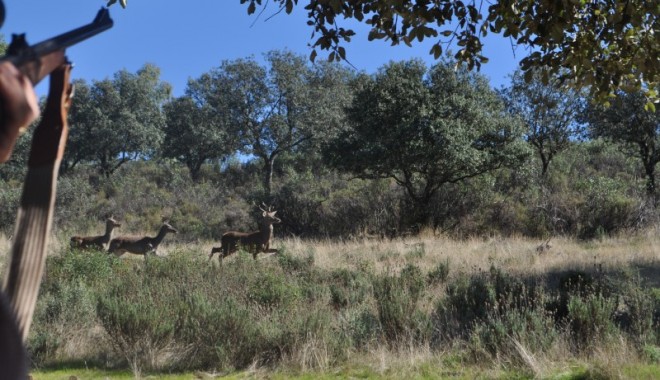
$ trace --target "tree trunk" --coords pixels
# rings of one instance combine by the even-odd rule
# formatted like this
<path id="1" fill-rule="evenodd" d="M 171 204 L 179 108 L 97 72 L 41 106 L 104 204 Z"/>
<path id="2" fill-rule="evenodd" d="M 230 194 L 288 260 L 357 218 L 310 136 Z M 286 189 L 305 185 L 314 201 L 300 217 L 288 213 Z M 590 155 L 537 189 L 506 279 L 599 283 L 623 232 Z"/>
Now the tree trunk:
<path id="1" fill-rule="evenodd" d="M 540 152 L 540 156 L 542 163 L 542 169 L 541 176 L 544 177 L 546 176 L 549 165 L 550 159 L 544 152 Z"/>
<path id="2" fill-rule="evenodd" d="M 265 196 L 270 200 L 272 189 L 272 181 L 274 166 L 275 156 L 264 157 L 264 184 L 263 182 L 265 192 Z"/>
<path id="3" fill-rule="evenodd" d="M 651 197 L 653 201 L 655 207 L 657 203 L 656 190 L 655 173 L 655 169 L 656 163 L 652 160 L 648 160 L 645 162 L 646 184 L 647 195 Z"/>

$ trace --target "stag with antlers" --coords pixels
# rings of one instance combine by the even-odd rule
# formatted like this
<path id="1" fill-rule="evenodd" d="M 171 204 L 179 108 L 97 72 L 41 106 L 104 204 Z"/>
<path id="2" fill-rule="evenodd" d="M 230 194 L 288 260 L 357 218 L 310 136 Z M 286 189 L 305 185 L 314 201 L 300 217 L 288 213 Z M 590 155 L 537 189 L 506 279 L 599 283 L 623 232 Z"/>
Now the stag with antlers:
<path id="1" fill-rule="evenodd" d="M 209 256 L 210 261 L 215 253 L 219 253 L 219 260 L 221 264 L 224 258 L 237 251 L 239 246 L 252 253 L 254 259 L 256 260 L 258 252 L 277 252 L 277 250 L 270 250 L 270 244 L 274 230 L 273 225 L 282 221 L 274 215 L 278 212 L 272 210 L 272 205 L 266 208 L 258 207 L 262 212 L 262 219 L 260 222 L 258 231 L 248 233 L 235 231 L 231 231 L 227 232 L 222 235 L 220 247 L 213 247 Z"/>

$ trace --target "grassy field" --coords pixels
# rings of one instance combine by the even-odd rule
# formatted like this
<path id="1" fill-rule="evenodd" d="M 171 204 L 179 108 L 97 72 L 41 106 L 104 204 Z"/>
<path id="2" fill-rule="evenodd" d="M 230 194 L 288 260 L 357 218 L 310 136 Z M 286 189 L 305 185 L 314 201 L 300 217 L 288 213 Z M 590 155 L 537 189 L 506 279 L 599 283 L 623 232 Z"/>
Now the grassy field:
<path id="1" fill-rule="evenodd" d="M 167 236 L 159 258 L 123 257 L 117 260 L 97 252 L 69 251 L 67 237 L 55 237 L 29 343 L 35 379 L 102 379 L 143 378 L 166 379 L 218 378 L 437 378 L 658 379 L 660 370 L 660 231 L 650 231 L 592 241 L 580 241 L 558 237 L 550 239 L 551 248 L 540 253 L 536 248 L 543 242 L 519 238 L 498 238 L 459 240 L 428 235 L 402 240 L 307 241 L 294 239 L 277 240 L 280 255 L 262 256 L 256 262 L 243 252 L 227 258 L 222 265 L 206 260 L 213 243 L 179 244 L 174 236 Z M 0 237 L 0 251 L 8 252 L 9 241 Z"/>

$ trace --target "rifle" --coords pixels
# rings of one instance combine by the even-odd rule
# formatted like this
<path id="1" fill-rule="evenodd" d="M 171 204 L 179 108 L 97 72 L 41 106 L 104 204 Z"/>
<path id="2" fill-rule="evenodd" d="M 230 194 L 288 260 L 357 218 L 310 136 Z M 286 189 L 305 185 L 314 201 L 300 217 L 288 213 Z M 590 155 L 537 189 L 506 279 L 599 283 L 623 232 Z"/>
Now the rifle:
<path id="1" fill-rule="evenodd" d="M 11 62 L 24 74 L 29 78 L 34 85 L 38 83 L 43 77 L 54 70 L 54 67 L 48 70 L 54 64 L 56 68 L 64 62 L 42 62 L 42 57 L 64 49 L 96 35 L 112 27 L 114 22 L 110 17 L 109 12 L 107 8 L 102 8 L 91 23 L 30 46 L 26 40 L 25 34 L 13 34 L 11 42 L 7 50 L 7 54 L 0 58 L 0 62 L 7 61 Z"/>
<path id="2" fill-rule="evenodd" d="M 13 34 L 6 56 L 0 57 L 0 62 L 10 62 L 35 85 L 41 81 L 44 77 L 66 62 L 66 58 L 63 53 L 65 49 L 104 31 L 112 27 L 113 23 L 107 8 L 102 8 L 91 23 L 30 46 L 27 42 L 25 34 Z M 10 130 L 4 125 L 0 124 L 0 137 L 7 139 L 0 146 L 0 163 L 5 162 L 10 156 L 20 131 L 16 130 Z M 5 108 L 0 102 L 0 112 Z M 0 6 L 0 13 L 4 13 L 4 8 Z M 0 20 L 0 26 L 4 19 Z"/>
<path id="3" fill-rule="evenodd" d="M 2 57 L 0 61 L 8 61 L 12 63 L 35 84 L 50 73 L 50 87 L 47 102 L 41 120 L 34 133 L 26 177 L 17 217 L 7 276 L 4 278 L 3 289 L 10 302 L 20 335 L 24 341 L 28 334 L 45 263 L 47 246 L 53 215 L 57 176 L 68 134 L 67 117 L 71 102 L 72 88 L 69 81 L 71 65 L 63 54 L 64 49 L 110 28 L 113 24 L 107 9 L 102 8 L 92 23 L 31 46 L 27 44 L 24 34 L 13 36 L 6 56 Z M 4 133 L 5 138 L 14 139 L 8 149 L 10 153 L 19 132 Z M 0 103 L 0 111 L 5 109 Z M 0 130 L 0 138 L 5 131 Z M 5 153 L 0 152 L 0 158 Z"/>

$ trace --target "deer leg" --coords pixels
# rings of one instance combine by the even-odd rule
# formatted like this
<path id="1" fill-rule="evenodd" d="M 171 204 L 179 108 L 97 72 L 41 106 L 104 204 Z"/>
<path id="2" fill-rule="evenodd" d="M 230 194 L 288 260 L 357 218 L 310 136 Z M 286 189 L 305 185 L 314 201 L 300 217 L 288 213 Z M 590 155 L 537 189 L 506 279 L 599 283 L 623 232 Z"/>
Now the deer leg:
<path id="1" fill-rule="evenodd" d="M 219 255 L 219 262 L 222 266 L 223 260 L 224 258 L 230 255 L 231 249 L 230 251 L 230 246 L 226 246 L 223 250 Z"/>
<path id="2" fill-rule="evenodd" d="M 212 259 L 213 255 L 217 252 L 215 247 L 213 247 L 210 254 L 209 255 L 209 262 Z"/>

